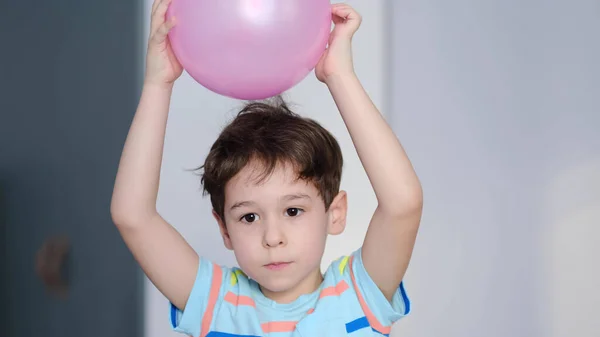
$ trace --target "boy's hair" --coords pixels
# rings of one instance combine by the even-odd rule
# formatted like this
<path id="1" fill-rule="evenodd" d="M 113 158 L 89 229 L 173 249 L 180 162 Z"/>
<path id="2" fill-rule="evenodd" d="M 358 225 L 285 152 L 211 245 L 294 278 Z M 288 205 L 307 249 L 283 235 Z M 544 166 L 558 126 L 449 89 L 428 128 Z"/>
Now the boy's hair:
<path id="1" fill-rule="evenodd" d="M 225 185 L 251 161 L 257 160 L 264 169 L 258 179 L 258 183 L 268 177 L 279 164 L 291 164 L 298 174 L 297 178 L 311 182 L 318 189 L 327 210 L 339 191 L 343 161 L 340 147 L 333 135 L 312 119 L 304 118 L 292 112 L 280 97 L 271 102 L 255 102 L 247 104 L 230 124 L 225 127 L 211 148 L 203 166 L 203 170 L 201 179 L 205 195 L 209 193 L 213 209 L 224 220 Z"/>

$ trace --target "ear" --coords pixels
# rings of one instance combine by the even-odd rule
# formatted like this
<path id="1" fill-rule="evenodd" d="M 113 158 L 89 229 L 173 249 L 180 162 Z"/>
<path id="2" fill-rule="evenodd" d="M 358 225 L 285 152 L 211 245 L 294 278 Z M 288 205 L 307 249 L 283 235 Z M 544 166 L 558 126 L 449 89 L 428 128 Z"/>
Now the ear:
<path id="1" fill-rule="evenodd" d="M 233 250 L 233 248 L 229 234 L 225 223 L 214 209 L 213 209 L 212 213 L 219 226 L 225 247 L 230 250 Z"/>
<path id="2" fill-rule="evenodd" d="M 347 193 L 344 191 L 340 191 L 334 199 L 331 204 L 328 211 L 328 234 L 333 235 L 337 235 L 341 234 L 344 230 L 346 225 L 347 209 Z"/>

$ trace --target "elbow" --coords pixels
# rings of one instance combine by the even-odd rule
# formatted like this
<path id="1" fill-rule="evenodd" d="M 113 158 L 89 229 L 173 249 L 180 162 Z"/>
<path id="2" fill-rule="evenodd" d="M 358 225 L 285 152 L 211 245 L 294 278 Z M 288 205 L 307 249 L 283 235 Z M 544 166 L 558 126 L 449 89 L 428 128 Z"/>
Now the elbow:
<path id="1" fill-rule="evenodd" d="M 132 223 L 131 218 L 131 217 L 124 208 L 112 202 L 111 204 L 110 211 L 112 221 L 118 228 L 126 226 L 131 223 Z"/>
<path id="2" fill-rule="evenodd" d="M 396 208 L 399 216 L 410 216 L 422 213 L 423 205 L 423 198 L 422 194 L 417 194 L 408 196 L 401 198 L 397 204 L 398 205 Z"/>
<path id="3" fill-rule="evenodd" d="M 112 221 L 116 227 L 120 229 L 133 228 L 137 227 L 141 224 L 145 223 L 152 215 L 152 211 L 142 211 L 135 208 L 130 205 L 119 203 L 114 200 L 111 202 L 110 211 Z"/>
<path id="4" fill-rule="evenodd" d="M 423 204 L 423 192 L 420 184 L 414 187 L 404 189 L 395 195 L 391 197 L 384 203 L 379 202 L 378 208 L 386 213 L 395 217 L 404 217 L 418 215 L 422 214 Z"/>
<path id="5" fill-rule="evenodd" d="M 412 190 L 404 199 L 404 202 L 407 208 L 408 209 L 414 212 L 415 211 L 421 212 L 423 207 L 423 191 L 421 186 L 420 184 Z"/>

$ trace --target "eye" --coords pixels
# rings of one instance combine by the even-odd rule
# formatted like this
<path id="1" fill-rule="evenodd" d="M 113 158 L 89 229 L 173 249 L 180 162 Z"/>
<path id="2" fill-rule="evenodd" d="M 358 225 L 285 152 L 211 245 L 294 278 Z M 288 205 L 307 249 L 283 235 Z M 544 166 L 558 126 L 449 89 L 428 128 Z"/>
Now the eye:
<path id="1" fill-rule="evenodd" d="M 288 208 L 286 211 L 286 215 L 292 217 L 296 217 L 302 213 L 303 212 L 305 212 L 301 209 L 297 208 Z"/>
<path id="2" fill-rule="evenodd" d="M 243 215 L 240 219 L 240 221 L 248 223 L 252 223 L 259 219 L 259 217 L 257 214 L 253 213 Z"/>

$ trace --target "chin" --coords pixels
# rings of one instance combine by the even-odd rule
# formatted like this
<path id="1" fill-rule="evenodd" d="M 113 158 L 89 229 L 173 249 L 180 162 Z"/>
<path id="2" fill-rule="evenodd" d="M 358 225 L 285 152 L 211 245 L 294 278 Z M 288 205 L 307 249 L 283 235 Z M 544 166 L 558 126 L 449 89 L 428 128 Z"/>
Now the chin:
<path id="1" fill-rule="evenodd" d="M 298 284 L 298 280 L 287 277 L 276 277 L 265 275 L 259 280 L 257 280 L 260 285 L 268 290 L 272 292 L 282 292 L 287 291 L 293 288 Z"/>

